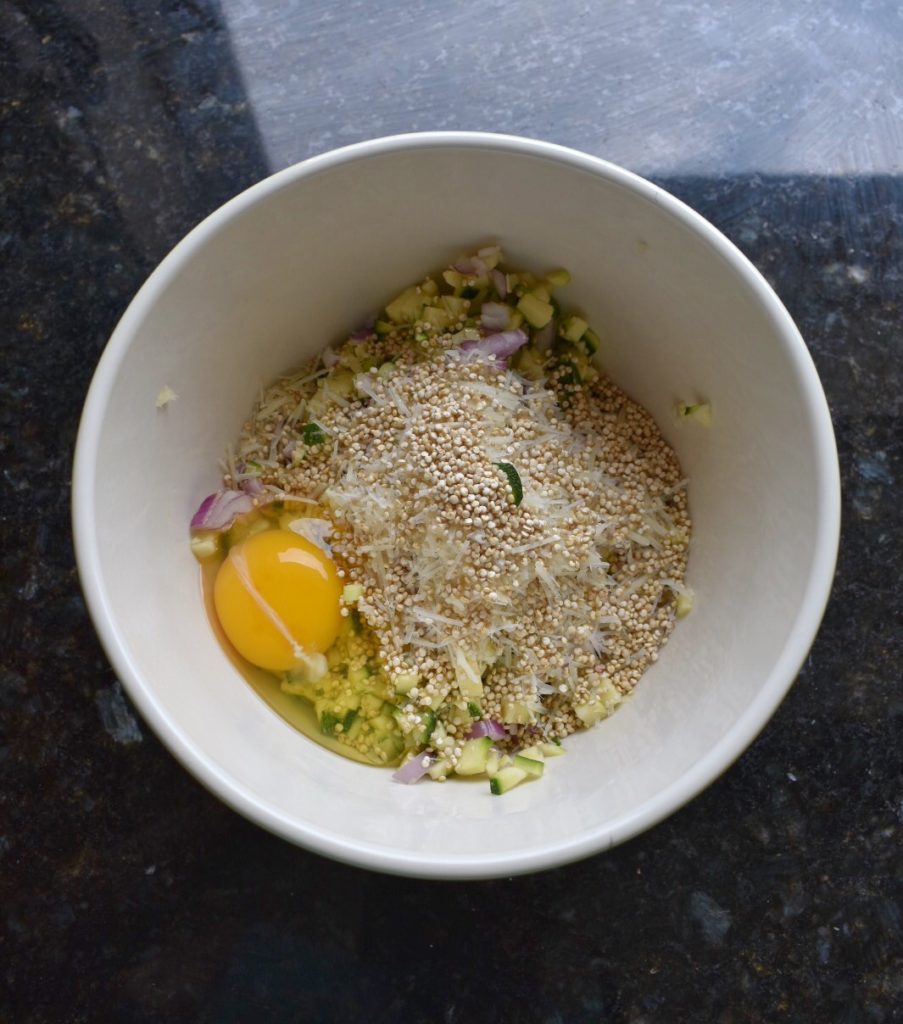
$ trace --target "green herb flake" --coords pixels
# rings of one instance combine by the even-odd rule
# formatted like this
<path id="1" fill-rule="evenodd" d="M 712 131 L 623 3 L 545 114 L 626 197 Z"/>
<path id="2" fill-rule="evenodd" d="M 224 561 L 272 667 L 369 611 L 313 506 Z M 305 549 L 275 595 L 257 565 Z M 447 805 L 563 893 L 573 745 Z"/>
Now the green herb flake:
<path id="1" fill-rule="evenodd" d="M 324 735 L 334 735 L 336 727 L 342 720 L 336 715 L 329 712 L 325 712 L 321 714 L 320 723 L 321 731 Z"/>
<path id="2" fill-rule="evenodd" d="M 314 422 L 309 422 L 303 427 L 302 436 L 303 443 L 309 446 L 320 445 L 326 441 L 326 435 L 320 426 Z"/>
<path id="3" fill-rule="evenodd" d="M 480 706 L 474 702 L 468 700 L 467 705 L 467 710 L 471 717 L 476 719 L 481 717 L 482 713 Z"/>
<path id="4" fill-rule="evenodd" d="M 516 469 L 512 464 L 505 462 L 501 462 L 493 464 L 498 468 L 506 475 L 513 495 L 515 506 L 519 506 L 523 498 L 523 487 L 521 479 Z"/>

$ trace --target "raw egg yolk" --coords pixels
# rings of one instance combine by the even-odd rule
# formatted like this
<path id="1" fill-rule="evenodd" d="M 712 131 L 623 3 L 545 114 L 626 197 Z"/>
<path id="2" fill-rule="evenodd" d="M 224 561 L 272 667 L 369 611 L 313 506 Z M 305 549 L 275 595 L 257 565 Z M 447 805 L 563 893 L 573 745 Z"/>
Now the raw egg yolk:
<path id="1" fill-rule="evenodd" d="M 255 534 L 233 547 L 219 569 L 214 584 L 214 603 L 217 615 L 227 638 L 241 655 L 252 664 L 271 671 L 285 671 L 295 668 L 304 655 L 327 650 L 335 641 L 341 624 L 340 601 L 342 587 L 332 560 L 314 544 L 288 530 L 274 529 Z"/>

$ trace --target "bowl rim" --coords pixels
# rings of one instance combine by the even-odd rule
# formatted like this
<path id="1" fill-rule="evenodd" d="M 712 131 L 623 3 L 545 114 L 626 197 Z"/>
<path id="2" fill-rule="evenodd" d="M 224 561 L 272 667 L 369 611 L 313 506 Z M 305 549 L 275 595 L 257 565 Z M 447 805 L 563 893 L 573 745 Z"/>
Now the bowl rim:
<path id="1" fill-rule="evenodd" d="M 266 177 L 229 200 L 187 233 L 160 262 L 127 306 L 101 355 L 85 400 L 76 442 L 72 481 L 72 520 L 76 562 L 89 613 L 115 673 L 146 722 L 180 763 L 212 793 L 243 816 L 292 843 L 347 864 L 398 875 L 439 879 L 494 878 L 551 869 L 609 849 L 662 821 L 698 795 L 741 755 L 764 727 L 792 685 L 814 641 L 828 601 L 835 570 L 840 534 L 840 476 L 836 444 L 828 405 L 812 357 L 792 318 L 764 277 L 730 240 L 698 213 L 659 186 L 604 159 L 550 142 L 496 133 L 460 131 L 428 131 L 388 136 L 359 142 L 306 159 Z M 178 271 L 229 221 L 283 187 L 344 164 L 381 155 L 422 149 L 451 147 L 487 149 L 546 159 L 588 172 L 625 187 L 663 207 L 709 245 L 742 278 L 769 315 L 797 374 L 801 397 L 814 433 L 819 515 L 815 527 L 815 552 L 808 582 L 787 642 L 759 691 L 729 731 L 680 778 L 605 826 L 569 839 L 544 843 L 521 853 L 479 854 L 429 858 L 376 844 L 347 840 L 338 834 L 287 817 L 254 794 L 227 771 L 198 752 L 191 739 L 162 708 L 129 655 L 101 579 L 99 549 L 93 528 L 98 443 L 111 392 L 136 328 Z"/>

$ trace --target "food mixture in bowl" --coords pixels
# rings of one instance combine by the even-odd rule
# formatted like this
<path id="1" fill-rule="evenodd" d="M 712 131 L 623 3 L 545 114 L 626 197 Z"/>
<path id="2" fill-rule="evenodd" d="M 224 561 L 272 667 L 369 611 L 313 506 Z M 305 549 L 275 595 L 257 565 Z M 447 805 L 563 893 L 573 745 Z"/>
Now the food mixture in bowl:
<path id="1" fill-rule="evenodd" d="M 218 623 L 235 650 L 252 665 L 274 674 L 273 685 L 313 705 L 320 730 L 334 748 L 374 764 L 398 766 L 396 780 L 486 775 L 496 795 L 543 772 L 545 760 L 562 752 L 561 740 L 606 718 L 635 686 L 693 600 L 684 582 L 690 526 L 681 467 L 650 416 L 592 364 L 600 342 L 583 317 L 558 302 L 570 275 L 559 269 L 542 275 L 506 268 L 499 246 L 489 246 L 406 289 L 371 322 L 264 392 L 226 463 L 222 490 L 205 500 L 192 522 L 192 548 L 205 564 Z"/>

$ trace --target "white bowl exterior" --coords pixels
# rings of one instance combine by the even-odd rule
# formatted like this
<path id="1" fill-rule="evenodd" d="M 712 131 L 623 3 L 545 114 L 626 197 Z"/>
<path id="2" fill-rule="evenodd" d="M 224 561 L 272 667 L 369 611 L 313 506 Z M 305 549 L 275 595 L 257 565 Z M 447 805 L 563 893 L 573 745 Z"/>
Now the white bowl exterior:
<path id="1" fill-rule="evenodd" d="M 839 482 L 830 418 L 811 360 L 788 315 L 753 267 L 708 224 L 661 190 L 604 162 L 550 145 L 496 136 L 436 133 L 364 143 L 290 168 L 246 192 L 195 229 L 160 266 L 130 306 L 103 356 L 86 405 L 76 457 L 74 516 L 79 567 L 93 617 L 112 662 L 134 702 L 177 756 L 218 795 L 263 826 L 322 853 L 377 869 L 437 877 L 482 877 L 545 868 L 607 847 L 658 821 L 700 790 L 744 749 L 785 693 L 811 644 L 830 588 L 839 526 Z M 484 784 L 399 786 L 384 773 L 337 757 L 297 733 L 251 690 L 219 647 L 200 603 L 197 567 L 188 549 L 187 523 L 198 502 L 218 483 L 217 462 L 249 411 L 261 385 L 349 331 L 401 287 L 477 243 L 501 240 L 511 265 L 571 270 L 565 302 L 583 308 L 603 333 L 602 363 L 619 384 L 650 409 L 680 457 L 687 475 L 694 526 L 689 579 L 699 598 L 633 696 L 608 722 L 567 742 L 568 755 L 550 764 L 543 780 L 493 800 Z M 716 419 L 712 430 L 674 420 L 677 399 L 710 398 Z M 179 398 L 161 411 L 154 400 L 164 384 Z"/>

